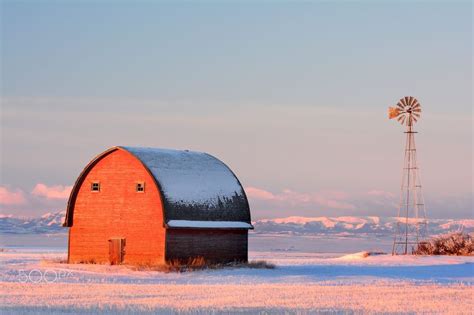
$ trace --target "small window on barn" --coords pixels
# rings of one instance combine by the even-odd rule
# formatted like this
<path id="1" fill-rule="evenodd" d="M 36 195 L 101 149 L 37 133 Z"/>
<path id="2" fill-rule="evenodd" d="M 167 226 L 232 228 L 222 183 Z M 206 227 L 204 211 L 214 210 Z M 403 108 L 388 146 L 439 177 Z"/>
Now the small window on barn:
<path id="1" fill-rule="evenodd" d="M 143 193 L 145 190 L 145 183 L 143 182 L 137 182 L 136 185 L 136 192 L 138 192 Z"/>
<path id="2" fill-rule="evenodd" d="M 99 192 L 100 190 L 100 183 L 98 182 L 92 182 L 91 185 L 91 191 L 94 192 Z"/>

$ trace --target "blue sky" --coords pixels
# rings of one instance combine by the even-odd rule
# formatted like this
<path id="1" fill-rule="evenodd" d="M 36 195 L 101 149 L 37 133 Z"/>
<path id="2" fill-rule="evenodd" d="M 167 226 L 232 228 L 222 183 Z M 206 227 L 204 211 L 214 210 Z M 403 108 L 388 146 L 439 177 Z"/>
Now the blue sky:
<path id="1" fill-rule="evenodd" d="M 2 184 L 6 192 L 23 195 L 23 203 L 2 205 L 2 211 L 27 215 L 64 208 L 65 198 L 48 198 L 48 194 L 33 194 L 39 183 L 49 187 L 71 185 L 90 158 L 113 145 L 136 145 L 191 149 L 209 152 L 219 157 L 232 167 L 245 185 L 277 196 L 273 200 L 263 199 L 257 192 L 252 201 L 254 217 L 298 215 L 392 215 L 400 184 L 404 128 L 386 119 L 386 109 L 404 95 L 415 95 L 420 101 L 424 110 L 418 137 L 421 167 L 429 214 L 433 217 L 472 217 L 472 4 L 468 2 L 382 2 L 368 1 L 346 2 L 220 2 L 2 1 L 1 12 Z"/>

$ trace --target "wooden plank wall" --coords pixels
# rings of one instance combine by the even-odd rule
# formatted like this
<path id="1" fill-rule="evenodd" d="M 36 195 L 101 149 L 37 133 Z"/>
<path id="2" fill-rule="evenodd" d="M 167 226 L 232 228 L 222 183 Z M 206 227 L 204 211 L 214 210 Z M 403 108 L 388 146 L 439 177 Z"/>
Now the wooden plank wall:
<path id="1" fill-rule="evenodd" d="M 152 178 L 139 161 L 127 151 L 118 150 L 106 156 L 95 165 L 86 177 L 78 193 L 74 211 L 74 218 L 73 225 L 70 229 L 69 252 L 69 259 L 70 263 L 93 261 L 100 263 L 107 263 L 109 259 L 109 249 L 108 240 L 112 237 L 122 237 L 126 239 L 124 263 L 134 264 L 141 263 L 160 263 L 164 261 L 165 230 L 163 226 L 162 207 L 158 190 Z M 145 182 L 145 193 L 139 193 L 135 191 L 135 182 Z M 92 181 L 100 181 L 100 192 L 91 192 L 90 186 Z"/>
<path id="2" fill-rule="evenodd" d="M 235 261 L 247 261 L 248 257 L 248 230 L 222 230 L 200 229 L 167 229 L 166 234 L 166 261 L 177 259 L 182 260 L 186 260 L 191 257 L 203 257 L 208 261 L 225 263 Z"/>

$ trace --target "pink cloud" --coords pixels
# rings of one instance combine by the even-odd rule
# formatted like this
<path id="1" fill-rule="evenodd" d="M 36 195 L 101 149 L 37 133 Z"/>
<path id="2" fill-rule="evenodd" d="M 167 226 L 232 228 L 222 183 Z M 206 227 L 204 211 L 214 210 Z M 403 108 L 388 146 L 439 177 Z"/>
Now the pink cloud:
<path id="1" fill-rule="evenodd" d="M 246 187 L 245 189 L 246 195 L 250 198 L 252 198 L 262 200 L 274 200 L 276 196 L 269 192 L 258 188 L 252 187 Z"/>
<path id="2" fill-rule="evenodd" d="M 38 183 L 34 188 L 32 192 L 32 194 L 37 196 L 44 197 L 48 199 L 65 199 L 69 198 L 70 193 L 72 189 L 72 186 L 64 186 L 60 185 L 50 186 L 44 185 L 46 184 Z"/>
<path id="3" fill-rule="evenodd" d="M 346 201 L 347 196 L 344 192 L 336 191 L 322 191 L 315 193 L 300 193 L 285 188 L 281 193 L 275 194 L 259 188 L 251 187 L 246 187 L 246 195 L 251 199 L 267 201 L 278 203 L 287 204 L 293 206 L 314 205 L 337 209 L 346 209 L 351 210 L 356 209 L 354 205 Z"/>
<path id="4" fill-rule="evenodd" d="M 396 196 L 393 193 L 384 191 L 382 190 L 372 190 L 367 192 L 367 195 L 372 196 L 380 196 L 388 198 L 393 198 Z"/>
<path id="5" fill-rule="evenodd" d="M 4 186 L 0 186 L 0 204 L 5 205 L 21 205 L 26 203 L 26 198 L 25 200 L 24 192 L 18 189 L 14 191 L 13 190 L 9 190 L 8 188 Z"/>

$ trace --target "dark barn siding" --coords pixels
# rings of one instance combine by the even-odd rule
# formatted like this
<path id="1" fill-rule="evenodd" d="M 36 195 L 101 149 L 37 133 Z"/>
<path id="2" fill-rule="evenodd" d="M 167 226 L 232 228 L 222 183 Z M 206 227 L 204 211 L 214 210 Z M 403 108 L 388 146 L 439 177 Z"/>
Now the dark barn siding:
<path id="1" fill-rule="evenodd" d="M 225 262 L 240 261 L 248 261 L 248 230 L 223 230 L 201 229 L 166 229 L 166 252 L 165 259 L 168 261 L 176 259 L 181 260 L 188 260 L 189 258 L 202 257 L 207 261 L 225 263 Z"/>

